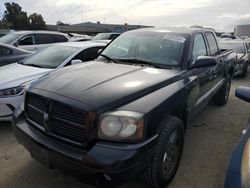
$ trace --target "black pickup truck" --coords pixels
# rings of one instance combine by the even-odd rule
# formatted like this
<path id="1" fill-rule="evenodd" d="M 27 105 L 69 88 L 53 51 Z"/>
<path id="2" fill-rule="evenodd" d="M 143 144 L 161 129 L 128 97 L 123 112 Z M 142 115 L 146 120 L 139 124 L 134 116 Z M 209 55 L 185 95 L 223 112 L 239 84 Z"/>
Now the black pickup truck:
<path id="1" fill-rule="evenodd" d="M 173 178 L 177 170 L 183 149 L 184 133 L 187 127 L 188 120 L 203 108 L 212 99 L 216 105 L 225 105 L 228 99 L 236 54 L 231 50 L 220 52 L 215 35 L 211 30 L 188 28 L 176 28 L 154 29 L 150 28 L 126 32 L 116 39 L 102 51 L 97 60 L 81 65 L 72 66 L 52 73 L 33 84 L 27 89 L 25 103 L 15 112 L 13 126 L 17 140 L 28 150 L 34 158 L 52 168 L 58 168 L 100 186 L 112 187 L 136 176 L 140 175 L 154 187 L 165 187 Z"/>

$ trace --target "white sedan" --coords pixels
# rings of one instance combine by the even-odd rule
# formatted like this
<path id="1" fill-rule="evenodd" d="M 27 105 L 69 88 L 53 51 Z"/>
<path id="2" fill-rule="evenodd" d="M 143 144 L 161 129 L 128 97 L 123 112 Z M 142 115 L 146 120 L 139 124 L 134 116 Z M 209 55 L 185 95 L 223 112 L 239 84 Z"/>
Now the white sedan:
<path id="1" fill-rule="evenodd" d="M 31 83 L 44 76 L 50 72 L 63 67 L 95 59 L 98 55 L 98 53 L 101 49 L 105 47 L 107 43 L 87 41 L 85 42 L 71 42 L 55 44 L 45 48 L 30 56 L 22 61 L 18 63 L 12 64 L 6 66 L 0 67 L 0 121 L 10 121 L 12 118 L 13 111 L 20 106 L 24 99 L 24 95 L 25 87 Z"/>

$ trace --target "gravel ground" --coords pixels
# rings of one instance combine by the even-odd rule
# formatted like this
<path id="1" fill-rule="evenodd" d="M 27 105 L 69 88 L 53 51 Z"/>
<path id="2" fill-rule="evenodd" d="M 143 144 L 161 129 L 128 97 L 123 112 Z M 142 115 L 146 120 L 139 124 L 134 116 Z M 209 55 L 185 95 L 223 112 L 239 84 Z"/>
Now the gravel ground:
<path id="1" fill-rule="evenodd" d="M 250 86 L 250 76 L 244 79 L 238 78 L 233 80 L 231 92 L 229 101 L 227 105 L 223 107 L 217 107 L 210 103 L 194 120 L 190 122 L 191 128 L 188 129 L 185 138 L 185 143 L 183 155 L 180 166 L 174 179 L 168 188 L 218 188 L 223 187 L 224 179 L 231 152 L 239 139 L 242 131 L 245 127 L 250 113 L 250 105 L 234 97 L 235 88 L 241 85 Z M 67 175 L 55 169 L 49 170 L 31 158 L 28 152 L 20 145 L 16 141 L 12 133 L 12 129 L 8 123 L 0 123 L 0 187 L 15 187 L 22 188 L 35 187 L 52 188 L 57 187 L 92 188 L 82 183 L 75 178 Z M 122 188 L 136 188 L 141 187 L 150 188 L 138 178 L 119 187 Z"/>

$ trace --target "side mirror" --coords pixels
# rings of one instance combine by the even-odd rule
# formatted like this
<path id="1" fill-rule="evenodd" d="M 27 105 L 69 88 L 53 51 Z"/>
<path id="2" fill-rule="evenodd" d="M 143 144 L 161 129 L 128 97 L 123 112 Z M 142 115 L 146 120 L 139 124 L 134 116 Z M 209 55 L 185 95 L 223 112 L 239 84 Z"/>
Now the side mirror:
<path id="1" fill-rule="evenodd" d="M 83 63 L 80 59 L 73 59 L 75 60 L 71 60 L 71 65 L 73 65 Z"/>
<path id="2" fill-rule="evenodd" d="M 237 88 L 235 94 L 235 96 L 249 103 L 250 103 L 250 87 L 241 86 Z"/>
<path id="3" fill-rule="evenodd" d="M 15 42 L 13 45 L 13 46 L 18 47 L 18 42 Z"/>
<path id="4" fill-rule="evenodd" d="M 217 60 L 215 58 L 207 56 L 199 56 L 191 66 L 190 68 L 192 69 L 195 68 L 199 68 L 206 67 L 215 66 L 217 64 Z"/>

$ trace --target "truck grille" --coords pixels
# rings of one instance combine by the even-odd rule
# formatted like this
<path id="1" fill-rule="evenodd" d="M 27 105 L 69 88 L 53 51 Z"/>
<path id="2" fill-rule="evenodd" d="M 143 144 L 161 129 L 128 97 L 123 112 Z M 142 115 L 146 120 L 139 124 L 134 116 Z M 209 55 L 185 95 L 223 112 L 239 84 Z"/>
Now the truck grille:
<path id="1" fill-rule="evenodd" d="M 87 140 L 87 130 L 88 128 L 86 118 L 86 113 L 82 111 L 76 109 L 72 107 L 44 97 L 33 94 L 27 93 L 26 98 L 26 105 L 25 109 L 27 118 L 32 124 L 48 134 L 55 137 L 74 144 L 81 145 Z"/>

